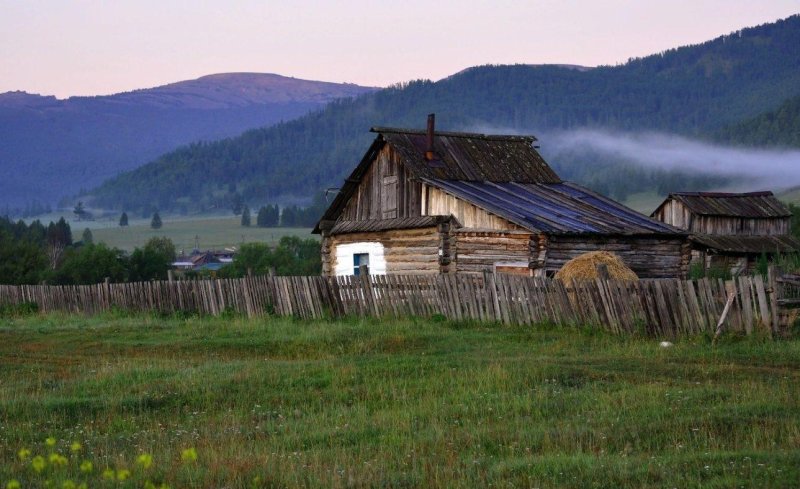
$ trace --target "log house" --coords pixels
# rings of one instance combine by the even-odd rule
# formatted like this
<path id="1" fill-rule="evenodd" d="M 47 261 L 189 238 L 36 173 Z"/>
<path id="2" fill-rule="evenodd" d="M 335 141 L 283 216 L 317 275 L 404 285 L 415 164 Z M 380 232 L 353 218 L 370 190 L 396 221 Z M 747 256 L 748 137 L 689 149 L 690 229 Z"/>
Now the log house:
<path id="1" fill-rule="evenodd" d="M 377 136 L 313 231 L 322 235 L 323 275 L 357 274 L 359 264 L 369 263 L 370 273 L 417 273 L 421 274 L 497 272 L 530 276 L 551 276 L 568 260 L 588 251 L 609 250 L 619 255 L 641 278 L 685 277 L 688 271 L 689 249 L 686 232 L 648 217 L 574 183 L 564 182 L 534 149 L 534 136 L 492 135 L 435 131 L 432 114 L 426 131 L 377 127 L 371 129 Z"/>

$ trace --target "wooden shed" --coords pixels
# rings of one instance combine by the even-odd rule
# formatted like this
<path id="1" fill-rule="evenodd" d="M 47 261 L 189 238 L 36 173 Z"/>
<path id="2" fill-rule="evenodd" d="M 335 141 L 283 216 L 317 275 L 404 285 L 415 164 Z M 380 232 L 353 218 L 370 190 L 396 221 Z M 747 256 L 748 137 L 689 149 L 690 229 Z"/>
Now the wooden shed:
<path id="1" fill-rule="evenodd" d="M 706 269 L 714 267 L 725 267 L 736 273 L 752 268 L 758 256 L 800 251 L 800 241 L 791 235 L 791 211 L 769 191 L 744 193 L 696 192 L 679 192 L 670 194 L 652 214 L 653 218 L 689 232 L 692 245 L 692 261 L 703 265 Z"/>
<path id="2" fill-rule="evenodd" d="M 481 273 L 485 271 L 542 276 L 552 275 L 568 260 L 587 251 L 608 250 L 620 256 L 640 277 L 684 277 L 688 272 L 689 252 L 687 233 L 648 217 L 578 185 L 563 181 L 535 150 L 533 136 L 491 135 L 434 131 L 432 116 L 426 130 L 372 128 L 377 136 L 359 164 L 345 182 L 314 231 L 322 235 L 323 275 L 354 274 L 360 264 L 368 264 L 372 273 Z"/>

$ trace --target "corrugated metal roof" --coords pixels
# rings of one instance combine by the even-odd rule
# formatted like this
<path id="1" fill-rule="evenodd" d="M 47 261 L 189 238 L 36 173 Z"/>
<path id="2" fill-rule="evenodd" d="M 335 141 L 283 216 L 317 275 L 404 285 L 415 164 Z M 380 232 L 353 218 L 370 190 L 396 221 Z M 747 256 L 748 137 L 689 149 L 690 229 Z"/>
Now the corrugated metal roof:
<path id="1" fill-rule="evenodd" d="M 423 179 L 427 183 L 534 232 L 557 234 L 621 234 L 625 235 L 642 234 L 685 235 L 683 231 L 643 215 L 610 199 L 572 183 L 541 183 L 527 184 L 515 182 L 473 182 L 431 179 Z"/>
<path id="2" fill-rule="evenodd" d="M 673 198 L 681 202 L 692 212 L 699 215 L 753 218 L 773 218 L 788 217 L 792 215 L 787 207 L 776 198 L 771 191 L 763 192 L 739 193 L 689 192 L 671 193 L 667 199 Z"/>
<path id="3" fill-rule="evenodd" d="M 340 221 L 335 224 L 331 230 L 331 234 L 342 234 L 360 232 L 375 232 L 396 229 L 411 229 L 432 227 L 445 222 L 451 222 L 457 227 L 461 226 L 453 216 L 423 216 L 421 217 L 414 217 L 376 220 L 346 221 Z"/>
<path id="4" fill-rule="evenodd" d="M 774 253 L 778 252 L 783 253 L 800 251 L 800 240 L 792 236 L 784 235 L 746 236 L 722 235 L 713 235 L 699 234 L 691 236 L 691 241 L 703 248 L 711 249 L 719 252 L 752 254 L 759 253 Z"/>
<path id="5" fill-rule="evenodd" d="M 558 183 L 562 181 L 533 147 L 534 136 L 518 136 L 492 135 L 446 132 L 435 132 L 434 141 L 435 160 L 427 161 L 424 157 L 427 145 L 425 132 L 406 129 L 380 128 L 372 128 L 371 131 L 376 132 L 400 154 L 404 163 L 414 177 L 469 181 L 481 181 L 535 183 Z"/>

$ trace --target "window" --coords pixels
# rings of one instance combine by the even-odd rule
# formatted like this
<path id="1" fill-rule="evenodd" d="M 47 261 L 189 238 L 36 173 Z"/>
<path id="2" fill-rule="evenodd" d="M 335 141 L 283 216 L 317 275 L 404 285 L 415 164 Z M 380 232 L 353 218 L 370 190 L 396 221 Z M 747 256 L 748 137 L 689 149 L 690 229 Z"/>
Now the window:
<path id="1" fill-rule="evenodd" d="M 363 265 L 369 268 L 369 253 L 358 253 L 353 255 L 353 260 L 354 268 L 353 275 L 360 276 L 360 266 Z"/>

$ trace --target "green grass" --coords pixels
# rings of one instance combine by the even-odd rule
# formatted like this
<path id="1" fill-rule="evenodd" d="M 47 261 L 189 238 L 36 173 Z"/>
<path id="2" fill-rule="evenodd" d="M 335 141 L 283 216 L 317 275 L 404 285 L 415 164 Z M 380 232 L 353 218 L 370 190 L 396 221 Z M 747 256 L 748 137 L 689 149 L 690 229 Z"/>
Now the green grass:
<path id="1" fill-rule="evenodd" d="M 220 249 L 232 246 L 237 246 L 244 242 L 256 241 L 270 243 L 277 243 L 283 235 L 298 236 L 304 239 L 315 237 L 309 228 L 261 228 L 254 226 L 247 228 L 240 225 L 240 217 L 231 215 L 219 216 L 162 216 L 163 227 L 157 231 L 150 228 L 150 219 L 137 218 L 131 214 L 128 228 L 118 227 L 119 215 L 87 221 L 77 221 L 73 215 L 61 212 L 36 217 L 46 224 L 64 217 L 70 225 L 74 240 L 79 241 L 85 228 L 90 228 L 95 242 L 104 242 L 110 246 L 130 251 L 137 247 L 141 247 L 152 237 L 165 236 L 171 239 L 179 253 L 182 249 L 189 253 L 195 246 L 195 236 L 198 236 L 201 250 Z M 252 215 L 253 223 L 256 216 Z"/>
<path id="2" fill-rule="evenodd" d="M 45 437 L 57 438 L 56 450 L 66 455 L 73 440 L 84 445 L 78 457 L 70 455 L 69 468 L 46 468 L 41 478 L 88 480 L 91 487 L 101 485 L 98 471 L 107 466 L 132 470 L 131 487 L 141 487 L 145 479 L 181 487 L 251 487 L 277 487 L 792 487 L 800 480 L 800 342 L 726 337 L 714 347 L 703 336 L 681 341 L 671 348 L 660 348 L 655 340 L 616 337 L 594 332 L 546 327 L 507 327 L 418 320 L 362 320 L 304 322 L 286 319 L 108 317 L 40 316 L 0 319 L 0 488 L 13 476 L 27 487 L 32 474 L 28 462 L 14 461 L 21 447 L 46 455 Z M 76 476 L 79 458 L 94 460 L 95 473 Z M 187 447 L 197 448 L 198 462 L 183 464 L 179 453 Z M 143 452 L 153 456 L 153 467 L 144 470 L 133 461 Z"/>
<path id="3" fill-rule="evenodd" d="M 276 243 L 282 236 L 291 235 L 307 238 L 314 237 L 308 228 L 276 228 L 242 227 L 238 216 L 226 217 L 179 219 L 164 219 L 163 227 L 157 230 L 151 229 L 148 220 L 138 220 L 133 222 L 125 229 L 116 225 L 98 228 L 92 231 L 95 242 L 103 242 L 111 246 L 130 251 L 137 247 L 142 247 L 152 237 L 165 236 L 171 239 L 179 252 L 184 249 L 188 254 L 195 246 L 195 235 L 199 238 L 200 249 L 219 249 L 239 245 L 243 242 L 259 242 Z M 72 224 L 74 234 L 78 240 L 83 229 L 81 222 Z"/>

